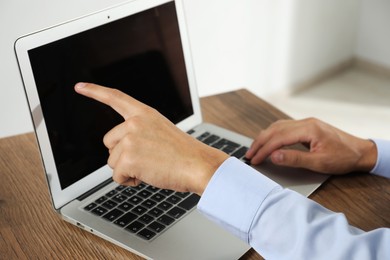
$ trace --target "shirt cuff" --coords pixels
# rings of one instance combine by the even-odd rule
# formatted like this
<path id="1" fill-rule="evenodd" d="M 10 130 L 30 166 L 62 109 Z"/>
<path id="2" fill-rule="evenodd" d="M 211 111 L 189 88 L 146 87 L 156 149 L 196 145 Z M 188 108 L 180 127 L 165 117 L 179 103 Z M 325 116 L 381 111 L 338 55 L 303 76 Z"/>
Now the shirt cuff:
<path id="1" fill-rule="evenodd" d="M 232 156 L 224 162 L 217 170 L 211 179 L 202 196 L 198 204 L 198 210 L 209 218 L 247 243 L 249 243 L 249 233 L 254 217 L 262 204 L 270 192 L 277 188 L 282 189 L 280 185 L 258 172 L 254 169 Z"/>
<path id="2" fill-rule="evenodd" d="M 378 139 L 372 139 L 376 145 L 377 149 L 377 153 L 378 153 L 376 165 L 374 167 L 371 171 L 371 173 L 388 178 L 390 178 L 390 141 L 386 140 Z"/>

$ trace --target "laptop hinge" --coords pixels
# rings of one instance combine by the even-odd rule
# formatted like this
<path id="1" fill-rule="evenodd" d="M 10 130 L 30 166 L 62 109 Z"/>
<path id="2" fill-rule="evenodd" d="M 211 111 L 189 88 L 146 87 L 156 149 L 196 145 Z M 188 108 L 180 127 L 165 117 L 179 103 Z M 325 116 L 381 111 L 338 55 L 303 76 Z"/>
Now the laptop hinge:
<path id="1" fill-rule="evenodd" d="M 88 191 L 83 194 L 76 199 L 81 201 L 88 197 L 97 191 L 106 186 L 112 182 L 113 182 L 112 178 L 110 176 L 110 178 L 100 184 Z"/>

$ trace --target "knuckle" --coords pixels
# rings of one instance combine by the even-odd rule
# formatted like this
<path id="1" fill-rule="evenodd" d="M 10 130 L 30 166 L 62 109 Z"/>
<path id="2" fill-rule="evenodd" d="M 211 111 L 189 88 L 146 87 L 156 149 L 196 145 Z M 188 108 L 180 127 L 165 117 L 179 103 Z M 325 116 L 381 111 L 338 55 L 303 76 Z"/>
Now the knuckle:
<path id="1" fill-rule="evenodd" d="M 120 92 L 119 90 L 112 88 L 110 88 L 110 90 L 109 88 L 105 97 L 102 97 L 105 99 L 105 103 L 108 103 L 106 104 L 111 105 L 112 101 L 116 99 L 120 94 L 119 92 Z"/>
<path id="2" fill-rule="evenodd" d="M 149 117 L 153 117 L 154 115 L 154 114 L 158 113 L 157 110 L 151 107 L 145 105 L 141 107 L 140 108 L 141 114 L 144 116 L 141 118 Z"/>
<path id="3" fill-rule="evenodd" d="M 109 91 L 106 97 L 105 103 L 109 106 L 114 107 L 117 105 L 118 101 L 118 100 L 122 100 L 125 98 L 126 94 L 125 94 L 121 91 L 117 89 L 113 88 L 114 89 L 109 89 Z"/>
<path id="4" fill-rule="evenodd" d="M 292 122 L 292 120 L 285 119 L 281 119 L 276 121 L 270 125 L 269 129 L 274 132 L 279 132 L 283 130 L 288 124 Z"/>
<path id="5" fill-rule="evenodd" d="M 132 136 L 136 137 L 136 134 L 131 133 L 127 133 L 127 134 L 123 136 L 120 142 L 121 148 L 121 156 L 129 156 L 133 151 L 135 146 L 136 140 L 137 139 Z"/>
<path id="6" fill-rule="evenodd" d="M 108 133 L 104 135 L 103 140 L 103 144 L 109 149 L 111 149 L 112 148 L 110 137 L 108 134 Z"/>
<path id="7" fill-rule="evenodd" d="M 286 162 L 290 163 L 288 164 L 299 166 L 301 162 L 301 160 L 300 156 L 296 155 L 293 156 L 285 155 L 285 158 Z"/>
<path id="8" fill-rule="evenodd" d="M 314 117 L 310 117 L 306 119 L 305 118 L 305 122 L 312 126 L 317 127 L 319 127 L 321 125 L 321 121 L 318 119 Z"/>
<path id="9" fill-rule="evenodd" d="M 107 161 L 108 166 L 112 169 L 116 168 L 115 167 L 115 160 L 111 157 L 113 156 L 109 156 L 108 160 Z"/>
<path id="10" fill-rule="evenodd" d="M 303 122 L 309 131 L 310 132 L 317 133 L 321 128 L 321 121 L 318 119 L 314 117 L 309 117 L 311 118 L 304 119 Z"/>
<path id="11" fill-rule="evenodd" d="M 137 136 L 141 131 L 142 133 L 142 118 L 141 118 L 137 116 L 132 116 L 132 117 L 127 119 L 123 124 L 124 124 L 126 130 L 125 130 L 126 132 L 122 138 L 122 141 L 130 141 L 132 136 Z"/>
<path id="12" fill-rule="evenodd" d="M 129 131 L 133 130 L 134 126 L 134 117 L 132 117 L 128 119 L 124 122 L 124 124 L 127 130 L 131 130 Z"/>
<path id="13" fill-rule="evenodd" d="M 283 119 L 280 119 L 276 121 L 271 124 L 270 126 L 271 130 L 272 128 L 276 128 L 280 127 L 280 126 L 285 124 L 287 120 Z"/>
<path id="14" fill-rule="evenodd" d="M 123 150 L 121 156 L 121 160 L 129 159 L 134 154 L 134 150 L 136 153 L 137 149 L 137 143 L 136 138 L 133 138 L 133 135 L 129 133 L 127 135 L 122 138 L 121 143 Z"/>
<path id="15" fill-rule="evenodd" d="M 317 123 L 318 121 L 318 119 L 314 117 L 309 117 L 303 120 L 304 121 L 311 123 Z"/>
<path id="16" fill-rule="evenodd" d="M 116 98 L 122 94 L 123 93 L 119 90 L 114 88 L 112 88 L 110 92 L 109 97 L 114 98 Z"/>
<path id="17" fill-rule="evenodd" d="M 120 174 L 118 172 L 114 171 L 112 178 L 114 181 L 114 182 L 119 183 L 120 183 L 122 182 L 122 178 Z"/>

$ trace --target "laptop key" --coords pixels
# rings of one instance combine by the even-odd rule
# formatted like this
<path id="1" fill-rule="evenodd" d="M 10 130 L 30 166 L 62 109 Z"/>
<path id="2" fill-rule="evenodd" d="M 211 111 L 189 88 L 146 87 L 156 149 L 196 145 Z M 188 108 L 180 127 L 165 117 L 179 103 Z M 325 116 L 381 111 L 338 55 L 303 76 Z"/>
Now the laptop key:
<path id="1" fill-rule="evenodd" d="M 220 137 L 216 135 L 212 135 L 208 137 L 202 141 L 204 143 L 208 145 L 210 145 L 219 139 L 220 139 Z"/>
<path id="2" fill-rule="evenodd" d="M 147 200 L 143 202 L 142 202 L 141 206 L 142 206 L 146 207 L 150 209 L 151 208 L 157 204 L 156 202 L 149 199 Z"/>
<path id="3" fill-rule="evenodd" d="M 132 223 L 126 227 L 126 230 L 129 230 L 131 232 L 136 233 L 142 229 L 145 225 L 140 222 L 136 221 Z"/>
<path id="4" fill-rule="evenodd" d="M 240 148 L 232 154 L 232 156 L 237 158 L 240 159 L 244 157 L 249 148 L 243 146 L 243 147 Z"/>
<path id="5" fill-rule="evenodd" d="M 125 189 L 127 187 L 123 185 L 120 185 L 117 187 L 116 188 L 117 191 L 121 191 Z"/>
<path id="6" fill-rule="evenodd" d="M 116 190 L 112 190 L 106 194 L 106 196 L 110 197 L 118 193 L 117 192 Z"/>
<path id="7" fill-rule="evenodd" d="M 171 195 L 174 191 L 167 189 L 163 189 L 159 192 L 162 194 L 166 196 L 167 196 Z"/>
<path id="8" fill-rule="evenodd" d="M 104 207 L 110 210 L 111 209 L 117 206 L 118 204 L 111 200 L 109 200 L 105 202 L 101 205 Z"/>
<path id="9" fill-rule="evenodd" d="M 132 188 L 138 191 L 141 190 L 146 187 L 146 184 L 142 183 L 137 186 L 133 187 Z"/>
<path id="10" fill-rule="evenodd" d="M 150 198 L 155 201 L 160 202 L 166 198 L 164 195 L 160 194 L 155 194 L 151 197 Z"/>
<path id="11" fill-rule="evenodd" d="M 156 220 L 167 226 L 173 223 L 174 221 L 174 219 L 166 215 L 164 215 L 160 217 Z"/>
<path id="12" fill-rule="evenodd" d="M 240 145 L 236 143 L 229 140 L 222 138 L 224 139 L 219 140 L 217 143 L 217 144 L 230 146 L 233 147 L 238 148 Z"/>
<path id="13" fill-rule="evenodd" d="M 138 193 L 138 194 L 140 197 L 147 198 L 152 195 L 152 192 L 145 190 L 143 190 Z"/>
<path id="14" fill-rule="evenodd" d="M 89 211 L 96 207 L 98 205 L 95 203 L 91 203 L 89 204 L 85 207 L 83 208 L 88 211 Z"/>
<path id="15" fill-rule="evenodd" d="M 187 192 L 175 192 L 175 196 L 176 195 L 182 198 L 188 197 L 187 196 L 191 193 Z"/>
<path id="16" fill-rule="evenodd" d="M 131 197 L 128 201 L 129 202 L 135 205 L 136 205 L 143 201 L 143 199 L 137 196 L 135 196 Z"/>
<path id="17" fill-rule="evenodd" d="M 155 221 L 156 222 L 151 223 L 148 227 L 150 229 L 158 233 L 165 229 L 166 226 L 162 224 Z"/>
<path id="18" fill-rule="evenodd" d="M 153 216 L 158 217 L 162 214 L 163 214 L 163 211 L 161 209 L 157 208 L 154 208 L 148 212 L 149 214 Z"/>
<path id="19" fill-rule="evenodd" d="M 174 195 L 172 195 L 172 196 L 165 200 L 173 204 L 175 204 L 182 200 L 182 199 Z"/>
<path id="20" fill-rule="evenodd" d="M 138 235 L 145 239 L 145 240 L 149 240 L 155 236 L 156 234 L 156 233 L 152 231 L 145 228 L 146 229 L 141 230 L 137 235 Z"/>
<path id="21" fill-rule="evenodd" d="M 96 208 L 91 211 L 93 213 L 96 215 L 100 216 L 108 212 L 108 210 L 104 208 L 99 206 L 99 207 Z"/>
<path id="22" fill-rule="evenodd" d="M 222 144 L 218 142 L 216 143 L 211 145 L 211 146 L 220 150 L 226 145 L 224 144 Z"/>
<path id="23" fill-rule="evenodd" d="M 200 196 L 199 196 L 196 194 L 192 194 L 177 205 L 187 210 L 189 210 L 193 208 L 193 207 L 197 205 L 198 201 L 200 200 Z"/>
<path id="24" fill-rule="evenodd" d="M 114 209 L 112 210 L 103 216 L 103 218 L 108 219 L 106 220 L 112 221 L 116 219 L 123 214 L 123 211 L 122 211 L 118 209 Z"/>
<path id="25" fill-rule="evenodd" d="M 127 213 L 115 221 L 114 224 L 115 224 L 121 227 L 125 227 L 126 226 L 137 218 L 138 216 L 130 212 Z"/>
<path id="26" fill-rule="evenodd" d="M 178 207 L 175 207 L 173 208 L 167 212 L 167 214 L 176 219 L 178 219 L 185 214 L 186 211 Z"/>
<path id="27" fill-rule="evenodd" d="M 128 198 L 127 196 L 120 194 L 115 195 L 113 198 L 112 196 L 112 200 L 116 201 L 116 202 L 120 203 L 124 201 Z"/>
<path id="28" fill-rule="evenodd" d="M 196 138 L 201 141 L 207 137 L 211 135 L 210 134 L 209 132 L 206 132 L 201 135 Z"/>
<path id="29" fill-rule="evenodd" d="M 135 207 L 132 211 L 134 213 L 140 215 L 144 214 L 147 210 L 147 209 L 141 206 L 139 206 Z"/>
<path id="30" fill-rule="evenodd" d="M 160 203 L 157 207 L 165 211 L 169 209 L 173 206 L 171 203 L 164 201 Z"/>
<path id="31" fill-rule="evenodd" d="M 148 186 L 146 189 L 154 193 L 155 192 L 159 191 L 160 189 L 156 187 L 152 186 Z"/>
<path id="32" fill-rule="evenodd" d="M 118 208 L 126 212 L 135 206 L 133 206 L 133 205 L 127 202 L 124 202 L 118 206 Z"/>
<path id="33" fill-rule="evenodd" d="M 95 201 L 95 202 L 99 204 L 107 200 L 107 197 L 103 196 L 101 197 Z"/>
<path id="34" fill-rule="evenodd" d="M 122 193 L 128 196 L 129 196 L 133 195 L 137 192 L 134 190 L 130 187 L 126 188 L 126 189 L 122 191 Z"/>
<path id="35" fill-rule="evenodd" d="M 237 147 L 232 146 L 228 145 L 226 146 L 221 150 L 224 152 L 228 154 L 230 154 L 234 152 L 237 148 Z"/>
<path id="36" fill-rule="evenodd" d="M 154 217 L 151 216 L 147 214 L 144 215 L 137 219 L 140 221 L 146 224 L 148 224 L 154 220 Z"/>

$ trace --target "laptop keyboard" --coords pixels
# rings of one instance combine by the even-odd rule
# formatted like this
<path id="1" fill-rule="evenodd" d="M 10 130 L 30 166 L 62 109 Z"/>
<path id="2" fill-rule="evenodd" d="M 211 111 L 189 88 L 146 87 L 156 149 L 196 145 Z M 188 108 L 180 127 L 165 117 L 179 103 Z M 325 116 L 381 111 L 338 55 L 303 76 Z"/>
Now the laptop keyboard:
<path id="1" fill-rule="evenodd" d="M 84 207 L 84 209 L 111 222 L 117 226 L 130 232 L 145 240 L 151 240 L 179 220 L 188 212 L 196 206 L 200 198 L 198 195 L 187 192 L 177 192 L 165 189 L 160 189 L 143 183 L 135 187 L 129 187 L 120 185 L 105 194 L 93 202 Z M 206 132 L 196 138 L 204 143 L 221 150 L 228 154 L 244 161 L 244 157 L 248 148 L 208 132 Z"/>
<path id="2" fill-rule="evenodd" d="M 196 138 L 199 140 L 208 145 L 223 151 L 228 154 L 239 159 L 244 161 L 244 162 L 248 163 L 248 162 L 245 157 L 245 153 L 248 151 L 248 147 L 242 146 L 236 143 L 208 132 L 206 132 Z"/>

